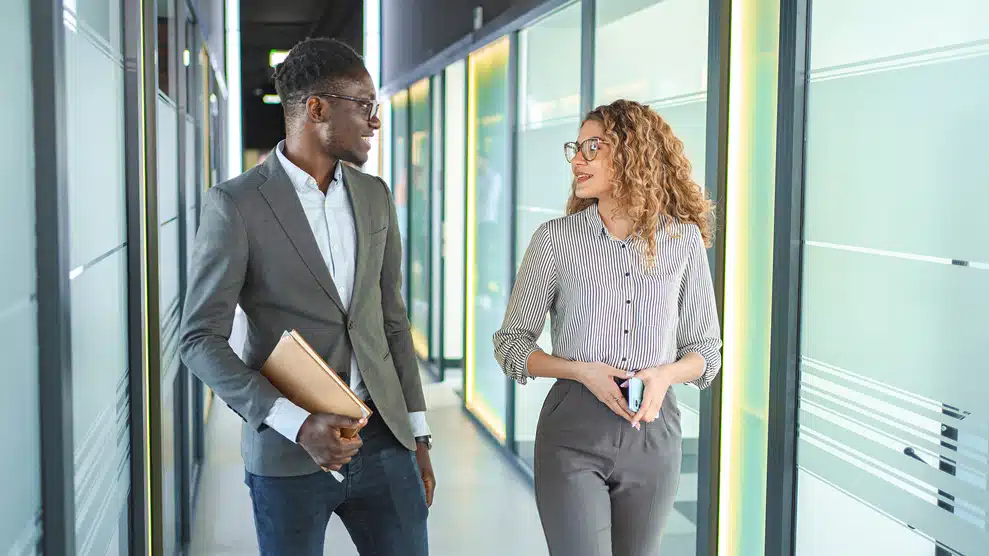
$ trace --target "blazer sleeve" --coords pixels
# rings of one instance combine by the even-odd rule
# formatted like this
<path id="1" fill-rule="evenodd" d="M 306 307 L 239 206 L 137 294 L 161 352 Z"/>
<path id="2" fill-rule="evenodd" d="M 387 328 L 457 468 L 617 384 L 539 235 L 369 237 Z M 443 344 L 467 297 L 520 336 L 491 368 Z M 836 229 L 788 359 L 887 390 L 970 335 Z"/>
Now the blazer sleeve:
<path id="1" fill-rule="evenodd" d="M 397 220 L 396 208 L 390 192 L 383 180 L 377 178 L 383 189 L 389 213 L 389 222 L 380 277 L 382 312 L 386 338 L 389 346 L 389 350 L 401 384 L 408 411 L 414 413 L 426 410 L 426 403 L 422 387 L 418 362 L 414 349 L 408 318 L 407 308 L 403 298 L 402 289 L 403 277 L 402 272 L 403 248 Z"/>
<path id="2" fill-rule="evenodd" d="M 180 343 L 180 355 L 186 366 L 256 430 L 263 430 L 265 418 L 280 395 L 276 388 L 256 370 L 247 367 L 231 348 L 229 341 L 236 307 L 246 276 L 249 250 L 245 224 L 233 198 L 215 186 L 208 190 L 205 197 L 200 226 L 193 248 Z"/>

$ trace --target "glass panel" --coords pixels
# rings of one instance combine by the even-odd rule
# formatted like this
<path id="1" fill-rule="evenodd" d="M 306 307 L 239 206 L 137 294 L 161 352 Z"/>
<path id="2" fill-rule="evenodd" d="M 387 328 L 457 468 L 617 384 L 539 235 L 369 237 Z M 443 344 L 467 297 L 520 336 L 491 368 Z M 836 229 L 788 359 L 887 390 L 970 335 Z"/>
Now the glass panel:
<path id="1" fill-rule="evenodd" d="M 430 359 L 441 359 L 442 316 L 441 312 L 443 303 L 442 280 L 442 253 L 443 189 L 443 101 L 443 76 L 440 74 L 433 77 L 432 86 L 432 130 L 431 151 L 432 155 L 431 182 L 431 222 L 430 243 L 431 247 L 430 298 Z"/>
<path id="2" fill-rule="evenodd" d="M 461 360 L 463 356 L 464 290 L 464 260 L 465 200 L 464 195 L 466 183 L 466 65 L 464 61 L 459 61 L 445 68 L 444 77 L 444 178 L 444 235 L 443 247 L 444 265 L 443 290 L 444 300 L 444 359 Z"/>
<path id="3" fill-rule="evenodd" d="M 623 98 L 645 103 L 661 114 L 684 145 L 686 157 L 692 162 L 692 179 L 703 186 L 706 137 L 708 31 L 708 2 L 704 0 L 622 0 L 597 3 L 595 54 L 595 104 L 604 104 Z M 683 457 L 679 490 L 671 517 L 663 538 L 662 553 L 674 556 L 694 553 L 696 549 L 698 478 L 698 452 L 700 440 L 700 392 L 693 386 L 675 384 L 673 388 L 680 408 L 683 443 Z"/>
<path id="4" fill-rule="evenodd" d="M 123 63 L 119 40 L 108 42 L 105 34 L 121 36 L 121 3 L 117 0 L 108 4 L 84 3 L 80 18 L 67 6 L 64 14 L 68 136 L 67 141 L 69 216 L 71 329 L 76 533 L 77 552 L 84 555 L 125 553 L 128 542 L 127 516 L 130 481 L 128 339 L 127 320 L 128 306 L 124 156 L 124 98 Z M 104 26 L 91 25 L 109 7 Z"/>
<path id="5" fill-rule="evenodd" d="M 579 2 L 553 14 L 521 32 L 519 41 L 518 159 L 515 261 L 520 264 L 533 233 L 541 223 L 564 215 L 572 178 L 570 167 L 563 155 L 563 144 L 576 138 L 580 123 L 580 64 L 560 64 L 559 52 L 579 52 L 581 43 L 581 6 Z M 555 381 L 551 379 L 534 379 L 524 386 L 516 385 L 516 444 L 519 455 L 531 466 L 537 421 L 545 396 Z M 551 353 L 550 322 L 548 318 L 538 345 Z"/>
<path id="6" fill-rule="evenodd" d="M 501 324 L 509 295 L 512 275 L 510 264 L 513 247 L 510 243 L 512 222 L 508 148 L 510 116 L 508 112 L 510 42 L 506 37 L 470 55 L 469 60 L 468 136 L 467 241 L 467 278 L 466 307 L 467 311 L 466 394 L 467 405 L 497 437 L 504 439 L 508 381 L 493 356 L 492 337 Z"/>
<path id="7" fill-rule="evenodd" d="M 407 230 L 408 223 L 409 147 L 409 98 L 408 91 L 402 91 L 392 97 L 392 175 L 391 184 L 397 215 L 399 230 L 403 241 L 404 253 L 408 253 Z M 402 264 L 402 275 L 408 277 L 406 261 L 407 257 L 403 257 Z M 408 300 L 407 280 L 402 285 L 404 298 Z"/>
<path id="8" fill-rule="evenodd" d="M 431 132 L 431 99 L 430 82 L 428 78 L 415 84 L 409 89 L 411 126 L 411 181 L 409 215 L 408 255 L 409 263 L 409 304 L 411 331 L 416 351 L 420 358 L 429 359 L 428 335 L 430 324 L 430 264 L 431 174 Z"/>
<path id="9" fill-rule="evenodd" d="M 174 498 L 177 488 L 177 462 L 175 456 L 175 405 L 174 378 L 178 368 L 177 341 L 181 310 L 179 306 L 180 294 L 180 273 L 179 196 L 180 186 L 179 181 L 180 171 L 186 172 L 178 166 L 178 148 L 179 126 L 178 111 L 172 100 L 159 92 L 157 103 L 157 166 L 159 206 L 159 308 L 160 328 L 162 435 L 161 439 L 163 459 L 160 463 L 163 483 L 162 528 L 165 553 L 173 553 L 177 537 L 177 509 Z"/>
<path id="10" fill-rule="evenodd" d="M 989 415 L 984 408 L 989 389 L 982 353 L 989 340 L 985 317 L 989 312 L 989 224 L 982 214 L 989 201 L 985 138 L 989 115 L 989 4 L 976 0 L 939 4 L 887 0 L 865 3 L 847 1 L 814 3 L 808 88 L 801 336 L 796 553 L 803 555 L 851 553 L 940 554 L 982 554 L 989 545 Z"/>
<path id="11" fill-rule="evenodd" d="M 0 241 L 0 291 L 0 353 L 4 354 L 4 386 L 0 391 L 0 416 L 6 424 L 0 427 L 0 444 L 14 450 L 18 456 L 0 458 L 0 489 L 4 499 L 0 511 L 0 553 L 20 556 L 37 553 L 36 545 L 41 537 L 41 522 L 39 391 L 37 360 L 37 321 L 35 243 L 35 201 L 29 0 L 15 0 L 5 7 L 0 23 L 0 49 L 11 58 L 6 77 L 9 81 L 0 110 L 0 127 L 5 131 L 0 152 L 0 166 L 5 172 L 4 199 L 0 204 L 0 222 L 5 223 Z"/>

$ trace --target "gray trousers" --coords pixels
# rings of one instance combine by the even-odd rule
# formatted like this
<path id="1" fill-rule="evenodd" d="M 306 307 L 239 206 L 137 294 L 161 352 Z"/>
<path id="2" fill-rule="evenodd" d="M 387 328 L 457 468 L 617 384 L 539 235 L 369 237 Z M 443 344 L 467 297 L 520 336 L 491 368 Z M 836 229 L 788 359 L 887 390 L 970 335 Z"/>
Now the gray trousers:
<path id="1" fill-rule="evenodd" d="M 540 414 L 535 442 L 534 473 L 537 506 L 551 556 L 653 556 L 658 555 L 662 532 L 672 507 L 678 486 L 682 455 L 680 415 L 672 389 L 667 395 L 658 418 L 636 430 L 625 420 L 616 415 L 580 383 L 560 379 L 550 390 Z"/>

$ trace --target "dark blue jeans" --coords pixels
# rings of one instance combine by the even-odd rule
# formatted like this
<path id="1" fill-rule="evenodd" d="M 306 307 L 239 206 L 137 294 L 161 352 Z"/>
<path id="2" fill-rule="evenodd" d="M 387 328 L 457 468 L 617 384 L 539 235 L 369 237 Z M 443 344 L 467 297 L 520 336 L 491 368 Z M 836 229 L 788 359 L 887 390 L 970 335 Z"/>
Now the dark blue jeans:
<path id="1" fill-rule="evenodd" d="M 361 556 L 428 556 L 427 509 L 424 490 L 415 456 L 397 441 L 376 413 L 361 432 L 363 445 L 357 456 L 339 472 L 344 475 L 344 481 L 339 482 L 329 473 L 324 472 L 298 477 L 264 477 L 247 473 L 246 482 L 251 494 L 261 556 L 322 556 L 326 529 L 332 513 L 339 515 Z"/>

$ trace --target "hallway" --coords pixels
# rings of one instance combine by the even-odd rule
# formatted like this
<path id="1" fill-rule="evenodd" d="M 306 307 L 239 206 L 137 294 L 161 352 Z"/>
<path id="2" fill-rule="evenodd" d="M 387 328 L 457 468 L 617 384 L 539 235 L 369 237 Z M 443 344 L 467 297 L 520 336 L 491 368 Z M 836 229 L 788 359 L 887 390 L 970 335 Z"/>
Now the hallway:
<path id="1" fill-rule="evenodd" d="M 424 384 L 430 409 L 429 420 L 435 441 L 432 455 L 438 486 L 429 521 L 430 553 L 435 556 L 496 556 L 513 555 L 538 556 L 547 554 L 531 489 L 527 481 L 469 420 L 460 406 L 461 401 L 448 382 L 444 384 Z M 240 421 L 226 405 L 218 400 L 214 404 L 207 431 L 207 454 L 201 485 L 192 545 L 189 553 L 193 556 L 244 556 L 258 553 L 248 490 L 243 482 L 244 470 L 239 450 Z M 356 551 L 339 519 L 334 518 L 328 528 L 325 554 L 335 556 L 357 556 Z"/>

